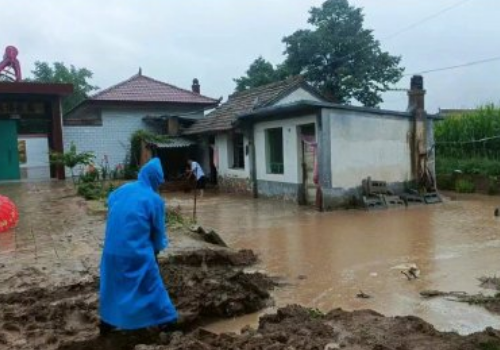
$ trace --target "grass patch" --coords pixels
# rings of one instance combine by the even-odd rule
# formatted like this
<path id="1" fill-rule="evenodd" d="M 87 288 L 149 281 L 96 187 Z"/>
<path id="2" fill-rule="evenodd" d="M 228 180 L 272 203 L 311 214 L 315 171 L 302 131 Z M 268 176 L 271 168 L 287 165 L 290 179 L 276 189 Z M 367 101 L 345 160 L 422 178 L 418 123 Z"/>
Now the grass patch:
<path id="1" fill-rule="evenodd" d="M 474 193 L 475 191 L 475 187 L 474 183 L 469 180 L 465 179 L 461 179 L 456 182 L 455 187 L 456 192 L 461 193 Z"/>

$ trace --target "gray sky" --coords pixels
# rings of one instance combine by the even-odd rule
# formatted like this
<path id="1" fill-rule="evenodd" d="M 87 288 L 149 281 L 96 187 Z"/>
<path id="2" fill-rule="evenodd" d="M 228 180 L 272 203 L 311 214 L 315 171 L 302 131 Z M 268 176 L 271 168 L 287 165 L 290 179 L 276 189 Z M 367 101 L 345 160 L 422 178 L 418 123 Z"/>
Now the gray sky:
<path id="1" fill-rule="evenodd" d="M 216 98 L 230 94 L 234 88 L 233 78 L 243 75 L 251 62 L 260 55 L 274 63 L 281 63 L 283 50 L 282 37 L 306 26 L 309 7 L 322 4 L 320 0 L 65 0 L 0 0 L 2 5 L 0 49 L 11 43 L 19 48 L 21 62 L 25 75 L 32 69 L 34 61 L 60 61 L 80 67 L 87 67 L 95 73 L 93 83 L 104 88 L 136 74 L 140 65 L 144 74 L 189 89 L 193 77 L 199 77 L 203 94 Z M 500 15 L 499 0 L 473 0 L 437 18 L 389 40 L 382 40 L 395 32 L 459 2 L 459 0 L 351 0 L 352 4 L 363 7 L 366 17 L 366 27 L 374 29 L 376 37 L 382 41 L 383 48 L 403 57 L 402 63 L 408 73 L 469 62 L 500 55 L 498 40 L 500 36 L 500 26 L 496 24 Z M 439 108 L 466 108 L 489 102 L 500 103 L 500 61 L 478 66 L 426 75 L 427 109 L 433 113 Z M 386 95 L 385 108 L 406 109 L 406 93 L 393 92 Z M 405 77 L 397 86 L 405 89 L 409 84 L 409 77 Z"/>

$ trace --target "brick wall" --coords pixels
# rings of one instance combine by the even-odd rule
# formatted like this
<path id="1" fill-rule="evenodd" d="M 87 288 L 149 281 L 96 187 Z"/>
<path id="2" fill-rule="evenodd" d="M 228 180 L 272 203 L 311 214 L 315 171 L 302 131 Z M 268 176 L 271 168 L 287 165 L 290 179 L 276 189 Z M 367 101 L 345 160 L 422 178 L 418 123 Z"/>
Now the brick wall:
<path id="1" fill-rule="evenodd" d="M 145 111 L 102 111 L 102 126 L 65 126 L 63 130 L 63 137 L 65 150 L 69 149 L 71 142 L 75 144 L 79 152 L 88 151 L 92 151 L 96 156 L 96 163 L 100 164 L 106 154 L 107 155 L 110 167 L 113 168 L 119 164 L 123 164 L 128 152 L 130 145 L 130 137 L 136 130 L 143 129 L 154 131 L 141 119 L 148 113 Z"/>

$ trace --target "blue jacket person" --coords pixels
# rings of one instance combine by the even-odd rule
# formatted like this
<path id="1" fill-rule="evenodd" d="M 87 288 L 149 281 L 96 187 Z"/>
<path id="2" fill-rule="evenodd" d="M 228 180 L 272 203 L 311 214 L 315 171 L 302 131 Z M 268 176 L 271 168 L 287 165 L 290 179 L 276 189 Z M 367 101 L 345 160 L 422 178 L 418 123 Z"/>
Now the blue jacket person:
<path id="1" fill-rule="evenodd" d="M 159 159 L 153 159 L 143 166 L 139 173 L 138 181 L 122 186 L 110 195 L 108 201 L 108 217 L 100 269 L 100 301 L 101 335 L 113 329 L 133 330 L 157 326 L 165 326 L 175 323 L 178 317 L 177 312 L 171 301 L 163 282 L 156 259 L 156 254 L 169 246 L 165 226 L 165 203 L 156 191 L 164 180 L 163 171 Z"/>

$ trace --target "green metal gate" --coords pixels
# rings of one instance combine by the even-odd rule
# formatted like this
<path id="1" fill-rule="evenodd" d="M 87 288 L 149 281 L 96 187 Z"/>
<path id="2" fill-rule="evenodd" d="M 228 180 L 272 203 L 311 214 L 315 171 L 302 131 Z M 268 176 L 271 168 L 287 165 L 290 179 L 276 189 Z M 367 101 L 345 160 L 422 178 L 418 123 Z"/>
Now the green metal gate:
<path id="1" fill-rule="evenodd" d="M 17 122 L 12 120 L 0 120 L 0 180 L 16 180 L 20 179 L 20 171 L 19 162 L 18 145 Z"/>

